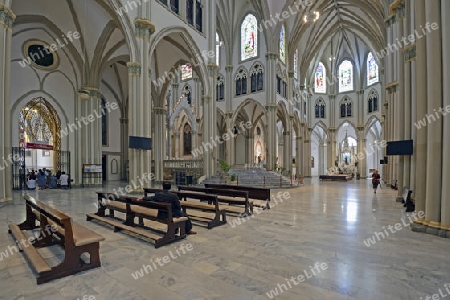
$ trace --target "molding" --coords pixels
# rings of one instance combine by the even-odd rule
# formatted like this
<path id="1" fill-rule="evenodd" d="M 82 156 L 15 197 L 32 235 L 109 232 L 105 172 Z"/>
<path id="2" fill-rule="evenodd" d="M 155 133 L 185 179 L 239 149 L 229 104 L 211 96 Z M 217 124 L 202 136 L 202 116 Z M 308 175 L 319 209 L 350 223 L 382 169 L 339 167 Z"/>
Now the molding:
<path id="1" fill-rule="evenodd" d="M 127 63 L 128 71 L 129 75 L 134 76 L 141 76 L 141 64 L 136 62 L 129 62 Z"/>
<path id="2" fill-rule="evenodd" d="M 5 6 L 5 5 L 0 3 L 0 24 L 2 24 L 8 31 L 12 31 L 12 27 L 14 22 L 16 18 L 16 16 L 9 7 Z"/>
<path id="3" fill-rule="evenodd" d="M 148 21 L 150 20 L 137 18 L 136 20 L 135 18 L 135 25 L 136 37 L 141 38 L 147 38 L 151 36 L 156 30 L 155 25 Z"/>

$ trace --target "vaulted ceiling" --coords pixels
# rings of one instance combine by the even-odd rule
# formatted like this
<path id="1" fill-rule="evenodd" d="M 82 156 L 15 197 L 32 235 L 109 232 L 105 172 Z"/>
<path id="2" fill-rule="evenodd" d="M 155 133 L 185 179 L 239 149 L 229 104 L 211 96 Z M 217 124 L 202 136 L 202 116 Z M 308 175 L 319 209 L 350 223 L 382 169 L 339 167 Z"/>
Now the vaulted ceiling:
<path id="1" fill-rule="evenodd" d="M 311 71 L 318 61 L 325 58 L 333 58 L 337 63 L 345 57 L 350 58 L 356 62 L 362 62 L 368 51 L 378 51 L 382 48 L 385 41 L 384 30 L 387 8 L 390 3 L 390 0 L 311 0 L 309 6 L 307 0 L 249 0 L 218 0 L 218 26 L 221 31 L 224 41 L 232 44 L 233 38 L 239 31 L 240 22 L 246 13 L 254 12 L 261 23 L 285 11 L 289 13 L 289 17 L 273 26 L 267 28 L 264 33 L 264 37 L 270 51 L 276 52 L 278 47 L 278 35 L 282 25 L 285 25 L 287 33 L 287 43 L 288 55 L 292 55 L 295 49 L 299 50 L 300 73 L 304 75 Z M 317 12 L 321 15 L 317 21 L 304 23 L 303 18 L 307 12 Z"/>

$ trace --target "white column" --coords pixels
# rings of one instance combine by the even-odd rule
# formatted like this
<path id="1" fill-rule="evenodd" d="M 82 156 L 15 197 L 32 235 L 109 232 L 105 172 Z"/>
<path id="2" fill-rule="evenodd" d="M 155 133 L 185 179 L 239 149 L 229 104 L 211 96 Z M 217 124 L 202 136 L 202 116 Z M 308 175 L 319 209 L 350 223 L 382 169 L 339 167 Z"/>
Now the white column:
<path id="1" fill-rule="evenodd" d="M 427 164 L 426 175 L 427 179 L 426 188 L 426 222 L 429 227 L 440 228 L 441 213 L 442 181 L 442 167 L 443 127 L 442 116 L 427 125 Z M 426 38 L 427 60 L 427 83 L 428 87 L 427 102 L 427 110 L 429 114 L 439 115 L 439 113 L 435 114 L 435 110 L 441 109 L 443 104 L 442 83 L 442 62 L 441 55 L 436 55 L 436 51 L 440 50 L 442 45 L 441 36 L 441 28 L 428 33 Z M 440 0 L 436 0 L 432 2 L 426 0 L 426 21 L 431 23 L 436 22 L 441 25 Z M 448 32 L 443 33 L 448 35 Z"/>
<path id="2" fill-rule="evenodd" d="M 443 107 L 446 111 L 446 116 L 443 121 L 443 154 L 444 156 L 442 168 L 442 180 L 441 205 L 441 229 L 450 230 L 450 200 L 448 196 L 450 193 L 450 170 L 450 159 L 449 155 L 450 151 L 450 85 L 448 84 L 450 79 L 450 60 L 448 55 L 442 55 L 443 61 L 442 60 L 443 80 Z M 442 53 L 449 53 L 450 49 L 450 38 L 448 34 L 450 30 L 450 21 L 448 17 L 450 14 L 450 1 L 441 1 L 441 15 L 442 47 Z"/>
<path id="3" fill-rule="evenodd" d="M 0 131 L 0 157 L 1 157 L 8 161 L 9 166 L 8 156 L 12 154 L 12 148 L 11 131 L 10 92 L 11 56 L 12 25 L 16 17 L 10 8 L 0 3 L 0 78 L 3 78 L 0 81 L 0 118 L 1 122 Z M 10 167 L 0 171 L 0 202 L 8 201 L 12 201 L 12 172 Z M 5 167 L 2 159 L 1 166 Z"/>
<path id="4" fill-rule="evenodd" d="M 276 77 L 276 62 L 278 58 L 278 54 L 270 52 L 266 54 L 267 63 L 266 66 L 266 84 L 265 84 L 267 96 L 266 114 L 267 116 L 267 127 L 266 138 L 267 136 L 266 147 L 267 151 L 266 156 L 266 166 L 268 170 L 272 170 L 276 162 L 276 136 L 277 112 L 278 106 L 276 102 L 276 85 L 275 81 Z"/>
<path id="5" fill-rule="evenodd" d="M 89 98 L 85 100 L 81 99 L 81 109 L 77 118 L 78 120 L 89 119 L 90 122 L 86 123 L 75 133 L 80 136 L 82 148 L 81 147 L 82 159 L 80 166 L 83 164 L 102 164 L 102 144 L 101 131 L 102 133 L 101 124 L 101 101 L 102 97 L 98 89 L 90 87 L 82 88 L 89 93 Z M 89 184 L 102 185 L 102 177 L 92 178 L 84 181 L 85 184 Z"/>
<path id="6" fill-rule="evenodd" d="M 129 108 L 128 112 L 129 116 L 129 135 L 148 138 L 152 138 L 152 130 L 151 126 L 152 122 L 152 108 L 151 91 L 150 68 L 149 41 L 150 37 L 155 31 L 155 27 L 150 21 L 142 19 L 135 19 L 135 31 L 139 48 L 140 57 L 138 62 L 130 62 L 127 64 L 129 73 Z M 129 149 L 129 181 L 131 185 L 138 182 L 138 175 L 140 179 L 145 174 L 151 173 L 151 151 L 134 149 Z M 138 187 L 135 191 L 141 192 L 144 187 Z"/>
<path id="7" fill-rule="evenodd" d="M 159 107 L 154 107 L 153 110 L 155 121 L 155 126 L 154 131 L 155 141 L 153 142 L 153 146 L 155 165 L 155 181 L 159 182 L 163 182 L 163 172 L 164 156 L 165 144 L 166 146 L 165 139 L 165 128 L 167 111 L 163 108 Z"/>
<path id="8" fill-rule="evenodd" d="M 422 128 L 422 129 L 416 131 L 415 146 L 415 188 L 415 207 L 416 211 L 425 211 L 426 195 L 426 183 L 428 180 L 424 174 L 426 174 L 427 164 L 427 130 Z M 424 118 L 427 113 L 427 102 L 424 100 L 427 99 L 427 49 L 426 42 L 427 36 L 416 40 L 416 73 L 415 92 L 417 101 L 416 102 L 416 120 L 420 120 Z M 420 25 L 426 24 L 425 11 L 425 0 L 415 0 L 415 12 L 416 24 L 415 28 L 420 28 Z M 417 223 L 423 223 L 424 219 L 422 220 L 416 220 Z"/>

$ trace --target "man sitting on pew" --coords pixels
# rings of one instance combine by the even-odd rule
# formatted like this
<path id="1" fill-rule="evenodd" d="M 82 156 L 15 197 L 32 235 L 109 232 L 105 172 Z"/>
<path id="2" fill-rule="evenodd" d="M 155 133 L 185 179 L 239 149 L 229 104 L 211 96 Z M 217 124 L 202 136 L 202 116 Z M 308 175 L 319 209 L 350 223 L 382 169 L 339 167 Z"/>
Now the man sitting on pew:
<path id="1" fill-rule="evenodd" d="M 170 203 L 172 207 L 173 217 L 179 218 L 180 217 L 188 217 L 186 224 L 185 230 L 186 234 L 196 234 L 196 232 L 192 230 L 192 223 L 187 214 L 181 209 L 181 205 L 179 199 L 177 195 L 169 192 L 171 188 L 171 183 L 163 182 L 163 192 L 158 192 L 153 196 L 149 197 L 145 197 L 139 198 L 139 200 L 150 201 L 161 202 L 165 202 Z M 166 213 L 158 210 L 158 218 L 162 219 L 166 219 L 167 217 Z"/>

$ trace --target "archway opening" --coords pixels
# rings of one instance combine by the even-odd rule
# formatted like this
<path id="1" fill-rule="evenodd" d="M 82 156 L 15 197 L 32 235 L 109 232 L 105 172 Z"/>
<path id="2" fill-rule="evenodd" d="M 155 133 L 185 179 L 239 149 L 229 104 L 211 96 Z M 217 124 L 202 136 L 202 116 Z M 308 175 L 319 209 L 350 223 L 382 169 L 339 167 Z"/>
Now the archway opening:
<path id="1" fill-rule="evenodd" d="M 61 138 L 59 134 L 61 131 L 61 124 L 60 119 L 56 111 L 50 103 L 45 99 L 41 97 L 37 97 L 28 102 L 21 110 L 19 118 L 19 135 L 20 147 L 25 148 L 25 165 L 29 171 L 41 169 L 45 168 L 50 170 L 55 174 L 57 170 L 61 170 Z"/>

